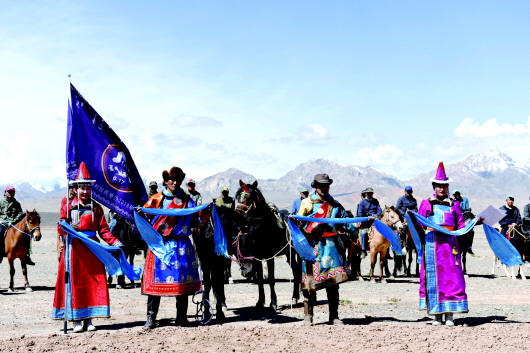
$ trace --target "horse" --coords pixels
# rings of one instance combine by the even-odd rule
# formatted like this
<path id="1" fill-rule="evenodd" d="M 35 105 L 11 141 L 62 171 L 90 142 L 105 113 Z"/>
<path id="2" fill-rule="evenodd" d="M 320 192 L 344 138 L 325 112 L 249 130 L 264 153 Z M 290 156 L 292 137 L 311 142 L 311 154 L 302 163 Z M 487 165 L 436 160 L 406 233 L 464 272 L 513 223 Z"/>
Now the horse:
<path id="1" fill-rule="evenodd" d="M 240 216 L 240 230 L 232 244 L 232 252 L 236 257 L 244 276 L 248 277 L 254 274 L 258 285 L 258 301 L 255 306 L 263 309 L 265 301 L 263 270 L 262 261 L 266 261 L 267 265 L 271 301 L 270 306 L 274 311 L 278 309 L 276 292 L 274 287 L 275 283 L 274 270 L 274 257 L 285 254 L 293 272 L 294 282 L 292 301 L 296 303 L 300 298 L 301 266 L 298 262 L 289 240 L 287 228 L 276 207 L 267 203 L 262 193 L 258 188 L 258 182 L 247 184 L 240 180 L 240 187 L 235 195 L 236 205 L 236 211 Z"/>
<path id="2" fill-rule="evenodd" d="M 135 255 L 140 254 L 142 250 L 145 258 L 147 251 L 147 246 L 141 237 L 133 222 L 118 214 L 115 213 L 111 216 L 112 220 L 109 224 L 110 229 L 113 235 L 124 245 L 123 250 L 130 264 L 133 265 Z M 116 289 L 126 288 L 125 278 L 124 274 L 117 277 L 117 282 Z M 112 276 L 108 276 L 108 284 L 112 284 Z M 134 289 L 135 282 L 131 280 L 131 285 Z"/>
<path id="3" fill-rule="evenodd" d="M 35 209 L 30 212 L 26 210 L 25 215 L 16 223 L 8 228 L 5 234 L 5 256 L 9 264 L 10 270 L 10 282 L 8 292 L 14 292 L 14 277 L 15 273 L 14 262 L 15 259 L 20 259 L 24 281 L 24 287 L 27 292 L 31 292 L 33 291 L 29 284 L 27 273 L 27 265 L 24 260 L 26 257 L 31 244 L 31 240 L 39 241 L 41 237 L 40 227 L 41 217 Z M 0 256 L 0 264 L 3 258 Z"/>
<path id="4" fill-rule="evenodd" d="M 511 278 L 516 279 L 518 273 L 524 281 L 526 277 L 524 273 L 524 267 L 528 265 L 530 258 L 530 232 L 524 230 L 528 229 L 525 224 L 524 229 L 522 225 L 518 225 L 512 228 L 508 229 L 506 235 L 509 239 L 512 245 L 516 248 L 520 255 L 523 262 L 525 262 L 525 265 L 518 265 L 510 267 L 511 273 Z"/>
<path id="5" fill-rule="evenodd" d="M 219 322 L 225 319 L 223 309 L 226 309 L 226 300 L 224 290 L 226 263 L 232 260 L 215 254 L 214 232 L 213 221 L 211 218 L 211 209 L 209 207 L 201 211 L 199 217 L 200 221 L 196 231 L 192 235 L 200 262 L 203 284 L 202 302 L 206 305 L 202 309 L 204 316 L 204 322 L 208 322 L 212 316 L 212 311 L 209 305 L 210 291 L 213 291 L 216 301 L 216 318 Z M 239 232 L 238 214 L 233 209 L 226 207 L 213 204 L 210 206 L 215 208 L 222 224 L 228 245 L 235 238 Z"/>
<path id="6" fill-rule="evenodd" d="M 382 234 L 378 232 L 374 224 L 371 225 L 369 234 L 370 244 L 370 258 L 371 262 L 370 273 L 370 282 L 375 284 L 374 272 L 377 256 L 379 254 L 380 273 L 381 283 L 386 283 L 386 279 L 384 277 L 384 269 L 386 266 L 388 250 L 390 246 L 390 243 Z M 404 226 L 398 214 L 393 206 L 389 207 L 385 205 L 385 208 L 379 217 L 381 221 L 394 230 L 400 231 Z"/>
<path id="7" fill-rule="evenodd" d="M 402 239 L 404 243 L 404 247 L 406 251 L 405 270 L 405 275 L 408 277 L 412 277 L 412 273 L 411 269 L 414 258 L 414 253 L 416 254 L 415 259 L 416 259 L 415 264 L 415 277 L 419 277 L 419 264 L 417 260 L 418 258 L 418 253 L 411 235 L 407 224 L 405 224 L 401 233 Z"/>
<path id="8" fill-rule="evenodd" d="M 471 245 L 474 235 L 474 230 L 472 229 L 467 233 L 457 237 L 458 247 L 460 251 L 463 270 L 465 276 L 467 276 L 467 266 L 466 268 L 468 250 Z M 475 218 L 474 214 L 469 211 L 464 211 L 463 215 L 466 222 L 470 221 Z"/>

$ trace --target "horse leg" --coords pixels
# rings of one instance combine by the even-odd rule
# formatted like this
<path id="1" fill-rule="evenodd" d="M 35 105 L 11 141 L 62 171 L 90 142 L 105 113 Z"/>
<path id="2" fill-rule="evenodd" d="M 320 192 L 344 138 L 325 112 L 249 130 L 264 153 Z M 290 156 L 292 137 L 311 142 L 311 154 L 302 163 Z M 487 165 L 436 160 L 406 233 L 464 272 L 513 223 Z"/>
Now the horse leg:
<path id="1" fill-rule="evenodd" d="M 411 271 L 411 267 L 413 256 L 413 252 L 412 248 L 408 248 L 410 249 L 407 249 L 407 253 L 406 260 L 404 260 L 405 271 L 405 275 L 408 277 L 410 277 L 412 276 Z"/>
<path id="2" fill-rule="evenodd" d="M 373 278 L 374 276 L 374 271 L 377 254 L 374 249 L 373 251 L 370 251 L 370 282 L 372 283 L 376 283 L 375 279 Z"/>
<path id="3" fill-rule="evenodd" d="M 10 282 L 8 292 L 14 292 L 14 278 L 15 272 L 14 263 L 14 259 L 12 259 L 8 258 L 8 260 L 10 271 Z"/>
<path id="4" fill-rule="evenodd" d="M 388 268 L 387 263 L 387 258 L 388 250 L 381 253 L 380 254 L 379 260 L 380 270 L 380 279 L 381 283 L 387 283 L 386 279 L 385 278 L 385 274 L 384 269 L 386 269 Z"/>
<path id="5" fill-rule="evenodd" d="M 299 255 L 292 251 L 287 254 L 287 260 L 291 268 L 293 276 L 293 285 L 292 304 L 297 304 L 300 298 L 300 293 L 301 275 L 302 277 L 301 270 L 301 261 Z"/>
<path id="6" fill-rule="evenodd" d="M 257 260 L 253 260 L 254 262 L 253 266 L 254 265 L 256 269 L 255 275 L 256 277 L 256 282 L 258 286 L 258 302 L 256 303 L 256 307 L 259 308 L 263 308 L 264 306 L 265 298 L 263 280 L 263 267 L 261 261 Z"/>
<path id="7" fill-rule="evenodd" d="M 136 249 L 134 247 L 131 252 L 128 255 L 128 261 L 131 266 L 135 265 L 134 264 L 134 258 L 136 253 Z M 130 280 L 131 286 L 133 288 L 135 287 L 135 283 L 134 280 Z"/>
<path id="8" fill-rule="evenodd" d="M 268 280 L 270 288 L 270 292 L 271 300 L 270 307 L 275 311 L 279 310 L 278 309 L 277 300 L 277 296 L 275 290 L 275 263 L 274 258 L 267 260 Z"/>
<path id="9" fill-rule="evenodd" d="M 22 272 L 24 279 L 24 283 L 25 291 L 30 292 L 32 292 L 33 291 L 29 284 L 29 282 L 27 274 L 27 263 L 26 263 L 23 258 L 21 261 Z"/>
<path id="10" fill-rule="evenodd" d="M 216 319 L 220 321 L 225 319 L 225 314 L 223 310 L 226 310 L 226 301 L 224 287 L 224 270 L 225 258 L 218 256 L 214 256 L 214 261 L 215 261 L 209 269 L 211 286 L 216 300 Z M 205 278 L 208 278 L 206 274 L 205 273 Z"/>

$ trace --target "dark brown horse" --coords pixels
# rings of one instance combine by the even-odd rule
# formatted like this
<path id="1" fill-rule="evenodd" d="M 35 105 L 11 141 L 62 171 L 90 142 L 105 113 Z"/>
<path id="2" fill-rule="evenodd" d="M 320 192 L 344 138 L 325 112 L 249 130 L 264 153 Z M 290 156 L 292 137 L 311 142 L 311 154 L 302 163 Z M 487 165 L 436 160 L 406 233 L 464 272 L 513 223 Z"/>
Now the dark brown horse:
<path id="1" fill-rule="evenodd" d="M 20 259 L 21 263 L 22 271 L 25 280 L 24 286 L 26 291 L 30 292 L 32 291 L 27 276 L 27 265 L 25 261 L 32 239 L 39 241 L 41 237 L 40 226 L 40 216 L 35 209 L 30 212 L 26 210 L 26 214 L 18 223 L 11 225 L 6 232 L 5 237 L 5 255 L 9 264 L 10 270 L 10 279 L 9 292 L 14 292 L 14 276 L 15 272 L 14 263 L 14 259 Z M 0 264 L 2 260 L 0 257 Z"/>

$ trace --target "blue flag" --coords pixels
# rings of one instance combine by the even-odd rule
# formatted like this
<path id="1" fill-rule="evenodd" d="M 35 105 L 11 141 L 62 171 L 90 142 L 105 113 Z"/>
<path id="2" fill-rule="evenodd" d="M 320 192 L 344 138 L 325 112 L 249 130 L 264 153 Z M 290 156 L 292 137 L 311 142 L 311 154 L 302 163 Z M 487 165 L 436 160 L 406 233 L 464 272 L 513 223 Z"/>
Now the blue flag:
<path id="1" fill-rule="evenodd" d="M 66 171 L 68 180 L 75 180 L 80 162 L 85 162 L 89 171 L 91 179 L 95 180 L 92 190 L 92 198 L 99 202 L 127 219 L 134 221 L 133 208 L 144 204 L 147 200 L 147 193 L 141 177 L 126 146 L 111 128 L 95 110 L 81 95 L 74 86 L 70 85 L 71 98 L 69 104 L 67 130 L 67 149 L 66 160 L 67 166 Z"/>

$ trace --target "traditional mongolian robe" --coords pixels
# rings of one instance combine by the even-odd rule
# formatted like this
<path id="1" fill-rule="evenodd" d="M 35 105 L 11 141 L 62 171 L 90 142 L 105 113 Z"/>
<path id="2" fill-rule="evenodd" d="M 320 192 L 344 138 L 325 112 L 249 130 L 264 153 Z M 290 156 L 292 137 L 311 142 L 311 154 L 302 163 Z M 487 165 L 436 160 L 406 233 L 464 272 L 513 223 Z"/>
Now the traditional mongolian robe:
<path id="1" fill-rule="evenodd" d="M 67 303 L 67 320 L 81 320 L 95 318 L 106 318 L 110 317 L 109 297 L 106 272 L 103 263 L 85 246 L 81 240 L 69 238 L 71 244 L 69 248 L 69 258 L 65 259 L 65 251 L 62 252 L 59 265 L 53 305 L 52 319 L 64 319 L 65 309 L 65 262 L 69 263 L 70 279 L 66 289 L 70 293 L 66 297 L 71 299 L 71 303 Z M 95 202 L 91 205 L 80 205 L 76 197 L 71 204 L 65 204 L 60 213 L 60 218 L 91 239 L 99 242 L 96 233 L 107 243 L 112 245 L 120 241 L 112 235 L 105 219 L 102 207 Z M 65 233 L 59 226 L 58 232 L 64 238 Z"/>
<path id="2" fill-rule="evenodd" d="M 303 273 L 302 280 L 302 289 L 312 292 L 326 287 L 335 285 L 347 281 L 350 273 L 346 260 L 345 247 L 342 241 L 338 235 L 336 225 L 330 224 L 321 224 L 309 223 L 304 228 L 304 233 L 309 243 L 314 249 L 317 261 L 313 262 L 303 260 L 302 269 Z M 330 195 L 326 201 L 321 200 L 317 194 L 313 193 L 301 203 L 298 215 L 325 218 L 343 218 L 347 217 L 345 210 L 340 203 L 335 201 Z M 343 225 L 349 227 L 352 225 Z"/>
<path id="3" fill-rule="evenodd" d="M 444 234 L 427 228 L 424 241 L 422 262 L 420 270 L 420 300 L 419 305 L 421 309 L 426 309 L 429 315 L 459 312 L 468 312 L 468 302 L 465 287 L 465 281 L 461 263 L 460 252 L 456 236 Z M 453 203 L 449 198 L 441 202 L 434 197 L 421 202 L 418 214 L 425 217 L 451 231 L 465 227 L 465 222 L 458 203 Z"/>
<path id="4" fill-rule="evenodd" d="M 142 281 L 142 293 L 147 295 L 162 296 L 176 296 L 193 294 L 201 289 L 201 285 L 198 268 L 199 264 L 195 251 L 190 239 L 192 232 L 190 227 L 194 225 L 196 214 L 178 217 L 174 216 L 169 217 L 163 216 L 155 217 L 152 222 L 153 226 L 162 236 L 167 248 L 173 250 L 170 262 L 175 264 L 171 266 L 166 265 L 149 250 L 146 259 Z M 175 208 L 179 209 L 195 207 L 196 203 L 181 188 L 175 197 L 166 190 L 152 196 L 144 206 L 146 208 Z"/>

